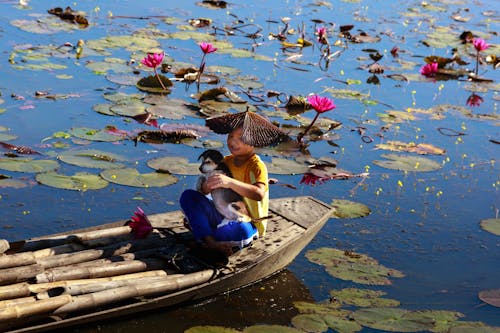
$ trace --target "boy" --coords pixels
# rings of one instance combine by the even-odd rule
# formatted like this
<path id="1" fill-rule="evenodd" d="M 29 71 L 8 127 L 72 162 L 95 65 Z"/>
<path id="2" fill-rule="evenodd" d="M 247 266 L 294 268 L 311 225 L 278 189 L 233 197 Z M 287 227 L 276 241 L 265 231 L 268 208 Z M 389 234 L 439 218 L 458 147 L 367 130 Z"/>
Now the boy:
<path id="1" fill-rule="evenodd" d="M 181 207 L 187 219 L 196 240 L 204 242 L 207 247 L 217 250 L 228 256 L 233 253 L 233 247 L 241 248 L 251 243 L 254 239 L 264 236 L 266 229 L 266 220 L 261 218 L 268 216 L 269 194 L 267 169 L 265 165 L 254 151 L 254 146 L 245 143 L 242 138 L 243 132 L 243 126 L 238 126 L 228 134 L 227 145 L 231 155 L 225 156 L 224 161 L 232 173 L 233 178 L 220 174 L 209 177 L 202 185 L 201 192 L 193 190 L 187 190 L 182 193 L 180 200 Z M 222 224 L 223 217 L 215 208 L 214 204 L 205 195 L 217 188 L 231 188 L 243 197 L 253 222 L 246 222 L 230 221 Z"/>

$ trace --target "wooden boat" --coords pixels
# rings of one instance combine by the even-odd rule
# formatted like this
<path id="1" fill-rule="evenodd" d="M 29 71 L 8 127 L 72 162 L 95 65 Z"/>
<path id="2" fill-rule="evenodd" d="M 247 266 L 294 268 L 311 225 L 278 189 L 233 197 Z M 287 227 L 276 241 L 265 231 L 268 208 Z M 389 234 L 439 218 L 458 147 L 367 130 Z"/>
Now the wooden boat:
<path id="1" fill-rule="evenodd" d="M 11 242 L 3 249 L 10 248 L 4 254 L 0 254 L 0 331 L 13 332 L 38 332 L 77 325 L 130 314 L 199 300 L 246 286 L 263 279 L 285 268 L 314 237 L 331 216 L 332 207 L 310 196 L 271 199 L 267 235 L 227 258 L 223 257 L 216 260 L 206 251 L 197 251 L 198 247 L 190 247 L 191 233 L 184 225 L 182 211 L 150 215 L 149 219 L 154 229 L 148 238 L 137 240 L 132 237 L 130 228 L 125 221 L 17 242 Z"/>

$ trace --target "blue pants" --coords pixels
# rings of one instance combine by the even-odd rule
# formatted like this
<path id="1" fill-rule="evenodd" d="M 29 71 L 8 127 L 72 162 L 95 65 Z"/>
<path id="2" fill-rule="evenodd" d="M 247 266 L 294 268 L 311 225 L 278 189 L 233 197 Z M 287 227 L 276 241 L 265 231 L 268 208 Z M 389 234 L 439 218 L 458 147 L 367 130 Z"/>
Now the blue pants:
<path id="1" fill-rule="evenodd" d="M 255 226 L 250 222 L 227 221 L 216 209 L 212 201 L 199 191 L 188 189 L 181 194 L 180 201 L 180 205 L 188 221 L 195 239 L 201 241 L 207 236 L 212 236 L 216 241 L 227 242 L 234 246 L 243 247 L 251 243 L 252 240 L 258 238 L 258 232 Z"/>

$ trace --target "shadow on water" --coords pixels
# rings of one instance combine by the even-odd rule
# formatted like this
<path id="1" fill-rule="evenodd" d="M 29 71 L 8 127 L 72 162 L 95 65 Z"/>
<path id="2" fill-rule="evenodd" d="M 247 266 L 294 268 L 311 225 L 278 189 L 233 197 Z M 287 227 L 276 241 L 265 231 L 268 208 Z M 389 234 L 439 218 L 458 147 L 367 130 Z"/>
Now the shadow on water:
<path id="1" fill-rule="evenodd" d="M 160 333 L 164 332 L 175 333 L 181 333 L 192 326 L 215 325 L 239 329 L 259 323 L 282 325 L 289 325 L 291 318 L 298 313 L 292 303 L 296 301 L 314 301 L 308 289 L 303 282 L 290 271 L 286 269 L 258 283 L 227 294 L 208 299 L 200 303 L 136 314 L 131 318 L 121 318 L 73 329 L 71 332 L 80 333 L 106 332 L 113 333 L 151 332 Z M 66 330 L 57 330 L 57 332 L 69 332 Z"/>

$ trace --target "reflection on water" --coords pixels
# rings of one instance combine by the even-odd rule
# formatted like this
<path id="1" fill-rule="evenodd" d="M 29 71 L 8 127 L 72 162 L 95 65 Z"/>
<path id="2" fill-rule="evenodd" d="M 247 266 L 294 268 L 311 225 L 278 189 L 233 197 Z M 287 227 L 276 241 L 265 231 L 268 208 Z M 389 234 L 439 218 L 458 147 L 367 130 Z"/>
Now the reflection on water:
<path id="1" fill-rule="evenodd" d="M 225 295 L 221 295 L 198 304 L 185 306 L 174 309 L 162 309 L 142 314 L 137 314 L 127 318 L 121 318 L 102 323 L 94 324 L 72 330 L 76 333 L 90 333 L 98 331 L 114 333 L 151 332 L 160 333 L 164 332 L 175 333 L 180 333 L 193 326 L 206 325 L 217 325 L 239 329 L 259 323 L 283 325 L 289 325 L 291 318 L 298 313 L 293 305 L 293 301 L 314 301 L 307 287 L 290 270 L 284 270 L 256 284 Z"/>

